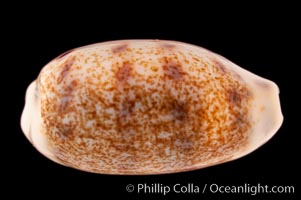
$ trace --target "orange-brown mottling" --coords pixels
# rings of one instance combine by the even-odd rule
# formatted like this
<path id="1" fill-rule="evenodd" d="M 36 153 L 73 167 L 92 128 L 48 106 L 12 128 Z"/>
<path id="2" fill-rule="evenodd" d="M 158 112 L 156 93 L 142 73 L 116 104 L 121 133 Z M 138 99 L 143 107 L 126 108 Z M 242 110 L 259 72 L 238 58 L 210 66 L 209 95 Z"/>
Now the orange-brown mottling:
<path id="1" fill-rule="evenodd" d="M 217 59 L 212 58 L 212 62 L 214 67 L 217 67 L 219 71 L 223 73 L 227 73 L 227 70 L 225 66 L 223 65 L 225 64 L 223 64 Z"/>
<path id="2" fill-rule="evenodd" d="M 163 63 L 164 63 L 162 67 L 164 71 L 165 76 L 174 80 L 181 80 L 185 74 L 186 73 L 182 70 L 181 65 L 178 61 L 174 61 L 174 60 L 170 58 L 164 57 L 163 59 Z"/>
<path id="3" fill-rule="evenodd" d="M 133 174 L 158 173 L 187 170 L 201 163 L 219 162 L 230 157 L 238 149 L 247 142 L 250 121 L 248 113 L 250 98 L 246 84 L 234 74 L 216 61 L 214 56 L 209 58 L 202 50 L 197 54 L 177 46 L 160 45 L 157 41 L 149 44 L 136 45 L 131 43 L 93 48 L 86 51 L 79 49 L 72 52 L 73 57 L 63 56 L 61 66 L 51 62 L 48 67 L 41 72 L 39 79 L 40 91 L 46 94 L 41 100 L 41 114 L 49 143 L 56 157 L 67 165 L 71 163 L 75 167 L 83 170 L 104 173 L 129 173 Z"/>
<path id="4" fill-rule="evenodd" d="M 73 65 L 74 65 L 76 57 L 75 59 L 75 56 L 73 56 L 69 58 L 62 64 L 62 70 L 57 80 L 58 85 L 60 82 L 61 84 L 61 82 L 68 74 L 68 73 Z"/>
<path id="5" fill-rule="evenodd" d="M 132 75 L 133 74 L 131 66 L 132 65 L 128 62 L 123 62 L 121 67 L 118 70 L 116 74 L 116 83 L 118 88 L 119 88 L 125 85 L 128 80 Z"/>
<path id="6" fill-rule="evenodd" d="M 128 46 L 127 44 L 123 44 L 121 45 L 115 46 L 112 48 L 112 52 L 115 53 L 113 54 L 120 53 L 126 50 Z"/>

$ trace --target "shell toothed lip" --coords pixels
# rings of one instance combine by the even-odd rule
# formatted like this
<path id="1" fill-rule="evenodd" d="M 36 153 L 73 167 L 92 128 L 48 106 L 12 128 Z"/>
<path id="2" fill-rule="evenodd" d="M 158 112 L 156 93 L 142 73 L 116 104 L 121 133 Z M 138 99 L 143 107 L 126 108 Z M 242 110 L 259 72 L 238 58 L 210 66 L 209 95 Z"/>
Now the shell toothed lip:
<path id="1" fill-rule="evenodd" d="M 40 73 L 37 80 L 30 84 L 27 90 L 25 105 L 21 120 L 21 127 L 28 140 L 44 155 L 55 162 L 84 171 L 107 174 L 157 174 L 178 172 L 199 169 L 233 160 L 252 152 L 270 139 L 281 126 L 283 119 L 280 106 L 278 88 L 276 84 L 241 68 L 225 58 L 203 48 L 181 42 L 157 40 L 121 40 L 94 44 L 74 49 L 60 55 L 45 66 Z"/>

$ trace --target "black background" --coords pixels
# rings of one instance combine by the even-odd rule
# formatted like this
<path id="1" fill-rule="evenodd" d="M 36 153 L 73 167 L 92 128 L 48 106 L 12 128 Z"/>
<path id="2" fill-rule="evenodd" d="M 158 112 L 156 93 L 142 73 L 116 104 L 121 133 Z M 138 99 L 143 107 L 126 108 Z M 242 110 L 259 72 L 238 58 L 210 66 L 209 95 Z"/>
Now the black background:
<path id="1" fill-rule="evenodd" d="M 255 7 L 248 10 L 234 8 L 230 11 L 226 9 L 222 12 L 215 6 L 204 7 L 188 11 L 185 7 L 177 10 L 162 7 L 154 4 L 151 11 L 144 10 L 148 5 L 142 6 L 135 11 L 123 9 L 121 4 L 120 11 L 109 7 L 85 13 L 80 13 L 87 8 L 74 10 L 70 8 L 47 11 L 46 7 L 40 7 L 37 12 L 24 11 L 18 20 L 11 24 L 14 37 L 12 48 L 22 50 L 14 59 L 13 72 L 14 92 L 12 96 L 14 110 L 12 123 L 15 149 L 10 169 L 12 173 L 13 186 L 17 191 L 24 189 L 23 197 L 41 197 L 33 191 L 39 192 L 48 197 L 86 197 L 96 199 L 120 198 L 127 199 L 145 199 L 151 195 L 147 194 L 128 193 L 124 187 L 129 184 L 145 183 L 149 185 L 156 183 L 168 185 L 193 183 L 199 185 L 216 183 L 222 185 L 262 184 L 275 185 L 295 185 L 295 194 L 244 195 L 232 194 L 170 194 L 165 196 L 159 193 L 151 196 L 156 199 L 221 199 L 227 198 L 234 199 L 295 199 L 300 190 L 298 180 L 300 165 L 296 162 L 300 160 L 297 136 L 299 132 L 297 119 L 294 114 L 298 109 L 293 102 L 299 87 L 298 72 L 293 72 L 301 65 L 297 61 L 297 50 L 293 47 L 298 47 L 297 34 L 297 17 L 290 8 L 279 5 L 275 8 L 269 6 L 262 8 Z M 201 46 L 220 54 L 242 67 L 256 74 L 274 81 L 279 85 L 281 102 L 284 118 L 284 123 L 276 135 L 266 144 L 251 154 L 238 160 L 204 169 L 188 172 L 164 175 L 142 176 L 126 176 L 93 174 L 79 171 L 59 165 L 49 160 L 36 151 L 23 135 L 19 125 L 20 117 L 24 104 L 25 91 L 30 82 L 34 80 L 43 66 L 52 59 L 65 51 L 77 47 L 93 43 L 118 39 L 164 39 L 181 41 Z M 205 10 L 209 10 L 208 14 L 203 14 Z"/>

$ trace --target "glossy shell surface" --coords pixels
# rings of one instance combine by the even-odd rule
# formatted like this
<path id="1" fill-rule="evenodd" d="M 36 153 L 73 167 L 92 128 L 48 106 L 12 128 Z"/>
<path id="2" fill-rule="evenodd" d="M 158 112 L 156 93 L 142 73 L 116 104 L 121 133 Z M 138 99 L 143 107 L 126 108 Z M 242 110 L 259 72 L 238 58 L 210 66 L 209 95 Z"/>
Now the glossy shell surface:
<path id="1" fill-rule="evenodd" d="M 31 142 L 42 154 L 56 162 L 67 166 L 90 172 L 109 174 L 152 174 L 177 172 L 203 168 L 232 160 L 248 154 L 263 144 L 275 134 L 282 122 L 282 117 L 278 94 L 278 87 L 272 82 L 246 71 L 223 57 L 200 47 L 180 42 L 153 40 L 122 40 L 95 44 L 71 50 L 54 59 L 43 68 L 37 79 L 28 87 L 21 125 L 24 133 Z"/>

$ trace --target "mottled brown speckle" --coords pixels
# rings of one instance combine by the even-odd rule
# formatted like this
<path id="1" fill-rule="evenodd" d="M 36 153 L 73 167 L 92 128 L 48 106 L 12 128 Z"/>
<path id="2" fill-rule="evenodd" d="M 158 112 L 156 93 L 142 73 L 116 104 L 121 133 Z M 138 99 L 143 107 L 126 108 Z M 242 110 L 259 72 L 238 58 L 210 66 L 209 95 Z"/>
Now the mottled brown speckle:
<path id="1" fill-rule="evenodd" d="M 117 87 L 120 88 L 126 85 L 126 84 L 128 80 L 133 74 L 133 72 L 131 64 L 128 62 L 123 62 L 121 66 L 120 68 L 119 66 L 118 72 L 117 70 L 116 77 Z"/>
<path id="2" fill-rule="evenodd" d="M 231 105 L 239 105 L 241 102 L 243 97 L 242 96 L 242 95 L 237 92 L 235 88 L 234 88 L 230 90 L 228 90 L 228 94 L 229 102 Z"/>
<path id="3" fill-rule="evenodd" d="M 112 52 L 115 54 L 123 52 L 127 49 L 128 45 L 127 44 L 123 44 L 121 45 L 115 46 L 112 48 Z"/>
<path id="4" fill-rule="evenodd" d="M 181 80 L 184 76 L 186 74 L 183 70 L 180 63 L 177 62 L 167 58 L 164 58 L 165 64 L 164 62 L 163 68 L 165 76 L 171 79 L 176 80 Z"/>
<path id="5" fill-rule="evenodd" d="M 62 70 L 57 80 L 57 82 L 58 84 L 62 82 L 62 81 L 68 74 L 75 62 L 76 58 L 77 57 L 73 56 L 69 58 L 62 64 Z"/>
<path id="6" fill-rule="evenodd" d="M 159 42 L 133 43 L 123 43 L 100 46 L 94 49 L 73 51 L 72 55 L 77 57 L 75 66 L 75 57 L 64 57 L 60 60 L 61 66 L 56 66 L 55 70 L 44 71 L 41 75 L 41 92 L 47 92 L 51 95 L 41 97 L 41 114 L 44 120 L 46 136 L 51 143 L 50 148 L 57 152 L 62 163 L 72 163 L 72 167 L 99 173 L 118 173 L 133 174 L 162 173 L 185 170 L 200 163 L 212 163 L 216 159 L 222 160 L 238 149 L 240 145 L 245 143 L 248 129 L 247 114 L 248 108 L 249 100 L 245 83 L 229 72 L 224 71 L 225 66 L 203 56 L 203 51 L 194 52 L 177 45 L 175 50 L 173 43 L 165 42 L 166 48 Z"/>
<path id="7" fill-rule="evenodd" d="M 184 102 L 180 102 L 176 100 L 174 100 L 171 104 L 171 108 L 172 108 L 171 112 L 175 119 L 181 121 L 182 121 L 187 118 L 187 109 Z"/>
<path id="8" fill-rule="evenodd" d="M 212 58 L 213 66 L 214 66 L 220 71 L 218 72 L 225 74 L 223 73 L 227 73 L 227 69 L 226 68 L 224 65 L 225 64 L 223 64 L 218 60 L 216 59 L 218 58 Z"/>

